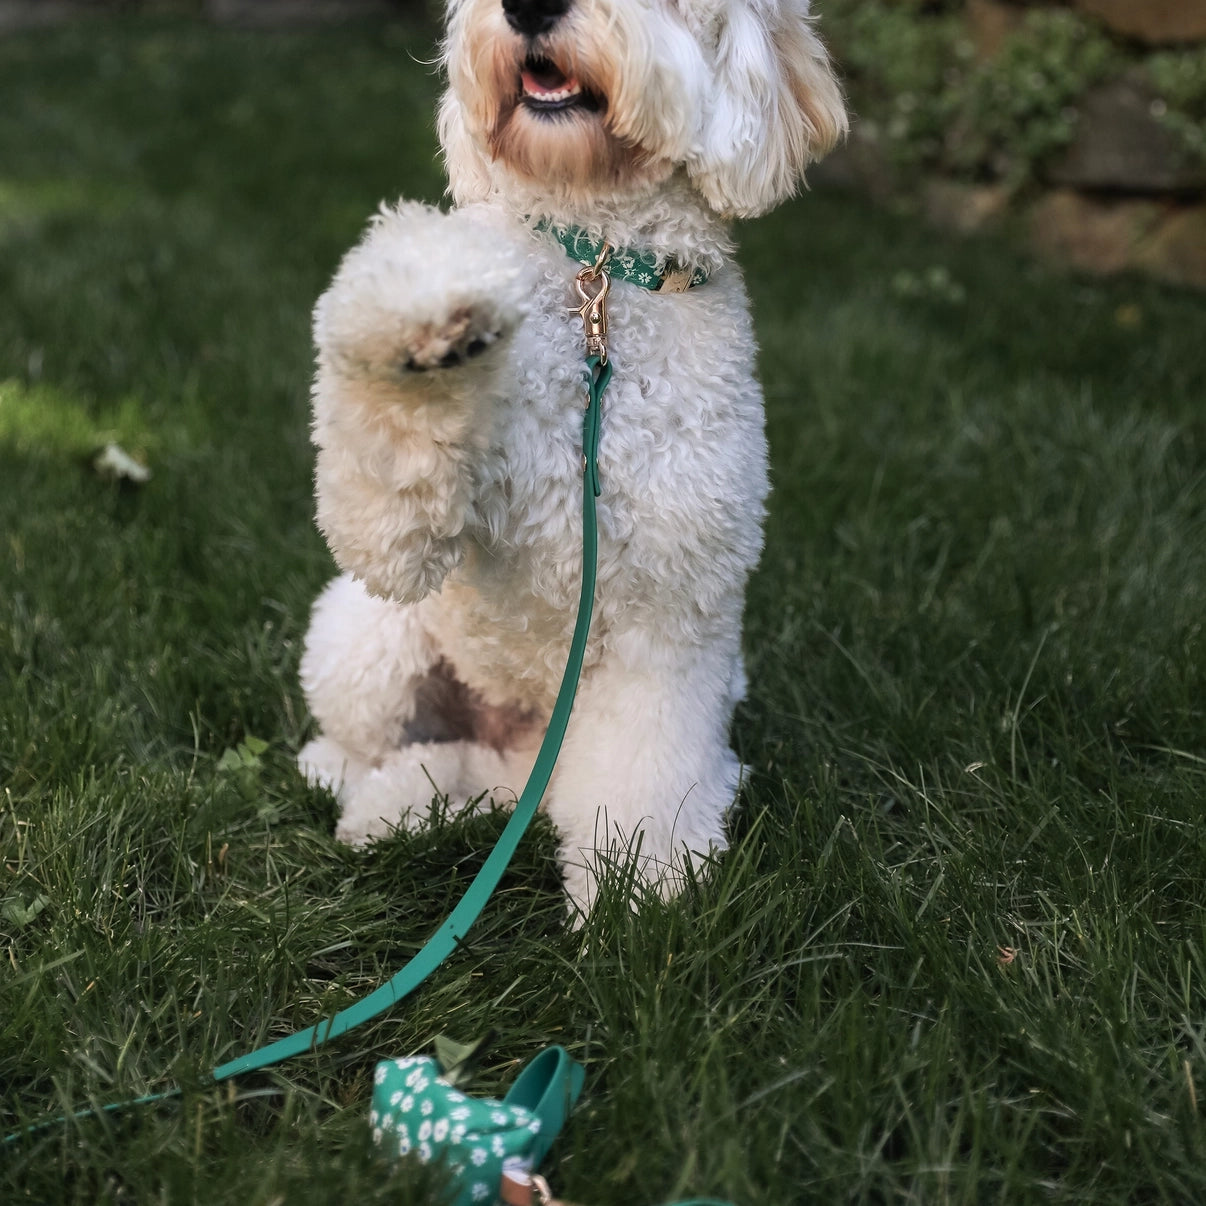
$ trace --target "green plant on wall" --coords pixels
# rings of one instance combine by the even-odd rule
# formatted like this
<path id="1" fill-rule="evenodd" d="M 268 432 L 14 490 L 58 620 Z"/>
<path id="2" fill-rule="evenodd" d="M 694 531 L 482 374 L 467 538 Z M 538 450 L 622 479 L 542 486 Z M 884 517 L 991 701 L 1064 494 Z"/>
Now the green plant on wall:
<path id="1" fill-rule="evenodd" d="M 1149 56 L 1145 64 L 1146 73 L 1158 97 L 1155 107 L 1155 114 L 1180 140 L 1190 156 L 1206 162 L 1206 47 L 1196 47 L 1189 50 L 1166 51 Z"/>
<path id="2" fill-rule="evenodd" d="M 947 163 L 963 175 L 989 174 L 1015 188 L 1024 184 L 1075 136 L 1078 120 L 1077 102 L 1089 88 L 1118 68 L 1122 59 L 1110 39 L 1092 24 L 1065 10 L 1033 10 L 997 53 L 968 75 L 957 121 L 951 130 L 947 145 Z"/>
<path id="3" fill-rule="evenodd" d="M 1064 8 L 1032 8 L 991 58 L 978 59 L 967 32 L 962 0 L 926 4 L 921 0 L 825 0 L 821 21 L 846 79 L 860 135 L 880 148 L 888 165 L 904 176 L 915 169 L 938 170 L 966 179 L 1002 181 L 1015 190 L 1032 182 L 1077 133 L 1080 101 L 1093 85 L 1136 66 L 1143 66 L 1158 96 L 1154 112 L 1193 154 L 1206 159 L 1206 48 L 1143 54 L 1137 47 L 1113 39 L 1101 25 Z"/>
<path id="4" fill-rule="evenodd" d="M 957 115 L 965 77 L 973 58 L 972 46 L 963 35 L 958 13 L 952 8 L 925 11 L 916 0 L 827 0 L 820 14 L 822 25 L 845 77 L 862 137 L 877 143 L 893 166 L 902 170 L 931 165 L 941 160 L 946 134 Z"/>

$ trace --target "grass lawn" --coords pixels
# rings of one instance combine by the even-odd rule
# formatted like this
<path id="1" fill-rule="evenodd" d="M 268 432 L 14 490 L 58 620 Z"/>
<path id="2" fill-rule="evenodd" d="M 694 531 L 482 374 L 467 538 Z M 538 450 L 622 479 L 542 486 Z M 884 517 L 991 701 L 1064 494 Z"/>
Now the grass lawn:
<path id="1" fill-rule="evenodd" d="M 612 890 L 582 933 L 566 932 L 547 826 L 530 839 L 467 944 L 414 999 L 324 1051 L 215 1090 L 194 1087 L 214 1064 L 329 1014 L 385 979 L 445 916 L 502 824 L 489 812 L 354 853 L 333 843 L 333 802 L 301 782 L 292 761 L 308 730 L 295 673 L 309 602 L 332 568 L 312 520 L 307 404 L 309 307 L 379 198 L 440 195 L 431 123 L 430 31 L 381 26 L 275 33 L 103 21 L 0 39 L 0 1127 L 183 1083 L 183 1101 L 56 1127 L 0 1150 L 0 1201 L 46 1203 L 417 1203 L 431 1200 L 438 1177 L 413 1165 L 379 1165 L 366 1137 L 373 1060 L 428 1049 L 434 1036 L 496 1036 L 475 1092 L 498 1092 L 543 1044 L 562 1042 L 588 1067 L 586 1092 L 546 1169 L 560 1193 L 593 1206 L 648 1206 L 695 1192 L 754 1206 L 820 1202 L 1186 1202 L 1206 1200 L 1206 909 L 1206 299 L 1131 279 L 1106 285 L 1062 276 L 993 241 L 956 242 L 840 194 L 810 194 L 740 233 L 761 336 L 776 485 L 763 568 L 751 588 L 747 637 L 752 686 L 735 738 L 757 775 L 733 823 L 733 847 L 709 882 L 634 916 Z M 90 455 L 110 439 L 147 462 L 154 476 L 142 487 L 102 478 Z"/>

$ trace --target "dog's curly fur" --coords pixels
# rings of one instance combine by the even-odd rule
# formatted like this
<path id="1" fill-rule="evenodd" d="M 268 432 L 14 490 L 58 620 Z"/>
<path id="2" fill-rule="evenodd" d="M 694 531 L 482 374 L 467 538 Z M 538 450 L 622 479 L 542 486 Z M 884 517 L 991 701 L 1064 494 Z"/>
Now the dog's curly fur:
<path id="1" fill-rule="evenodd" d="M 730 218 L 763 213 L 796 189 L 806 165 L 844 132 L 843 100 L 802 0 L 451 0 L 444 57 L 449 83 L 438 120 L 455 208 L 449 213 L 410 203 L 381 211 L 315 309 L 318 370 L 313 396 L 319 522 L 344 573 L 316 601 L 301 670 L 306 696 L 323 733 L 299 755 L 308 777 L 338 790 L 340 839 L 360 843 L 425 817 L 436 788 L 456 807 L 488 790 L 503 797 L 522 787 L 561 677 L 579 591 L 583 331 L 568 308 L 578 267 L 545 230 L 551 223 L 711 274 L 707 284 L 678 295 L 655 294 L 617 280 L 608 299 L 613 378 L 605 400 L 597 609 L 574 713 L 544 806 L 557 828 L 567 892 L 581 911 L 591 906 L 596 853 L 631 847 L 648 882 L 673 892 L 687 858 L 719 850 L 742 768 L 727 744 L 732 711 L 746 688 L 740 645 L 744 584 L 759 555 L 767 472 L 761 393 L 753 375 L 755 346 L 741 276 L 731 257 Z"/>

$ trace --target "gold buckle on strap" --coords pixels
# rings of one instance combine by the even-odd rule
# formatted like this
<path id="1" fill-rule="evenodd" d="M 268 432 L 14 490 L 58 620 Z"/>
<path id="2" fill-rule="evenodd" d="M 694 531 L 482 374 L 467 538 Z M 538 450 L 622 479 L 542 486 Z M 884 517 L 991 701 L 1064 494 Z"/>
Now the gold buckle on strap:
<path id="1" fill-rule="evenodd" d="M 573 1206 L 573 1204 L 554 1198 L 547 1182 L 542 1176 L 522 1170 L 508 1169 L 503 1173 L 499 1194 L 500 1200 L 507 1206 Z"/>

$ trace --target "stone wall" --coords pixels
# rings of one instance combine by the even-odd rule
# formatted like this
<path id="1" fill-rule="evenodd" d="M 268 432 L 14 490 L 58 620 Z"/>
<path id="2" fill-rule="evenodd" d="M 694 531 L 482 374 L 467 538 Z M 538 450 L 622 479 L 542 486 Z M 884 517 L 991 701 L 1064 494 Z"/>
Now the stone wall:
<path id="1" fill-rule="evenodd" d="M 1206 40 L 1206 0 L 1075 0 L 1075 7 L 1099 19 L 1119 33 L 1152 44 Z"/>
<path id="2" fill-rule="evenodd" d="M 1189 154 L 1161 108 L 1165 103 L 1143 66 L 1152 54 L 1201 52 L 1201 72 L 1206 75 L 1206 0 L 816 0 L 822 27 L 849 74 L 857 120 L 849 145 L 821 166 L 816 175 L 895 197 L 907 190 L 917 196 L 933 220 L 967 230 L 1019 215 L 1031 244 L 1044 253 L 1095 272 L 1139 268 L 1169 281 L 1206 287 L 1206 113 L 1202 114 L 1198 154 Z M 1055 121 L 1070 113 L 1067 132 L 1050 146 L 1013 155 L 1007 141 L 1020 133 L 1005 120 L 977 148 L 973 119 L 923 93 L 946 89 L 950 77 L 992 77 L 994 65 L 1013 56 L 1029 22 L 1053 13 L 1077 16 L 1114 49 L 1109 71 L 1066 100 L 1057 95 Z M 399 10 L 432 11 L 440 0 L 0 0 L 0 30 L 103 10 L 189 13 L 223 21 L 265 23 L 333 19 Z M 930 125 L 921 131 L 921 153 L 903 168 L 884 135 L 925 105 Z M 966 88 L 955 100 L 971 98 L 992 121 L 993 92 Z M 928 81 L 910 67 L 910 57 L 927 58 L 931 59 Z M 1039 63 L 1059 90 L 1060 65 Z M 885 40 L 884 27 L 894 24 L 899 43 Z M 876 81 L 876 54 L 880 55 L 881 78 Z M 1044 98 L 1031 99 L 1041 115 Z M 998 89 L 1009 80 L 989 80 Z"/>
<path id="3" fill-rule="evenodd" d="M 907 8 L 915 22 L 956 23 L 943 48 L 955 47 L 970 63 L 958 63 L 952 49 L 952 71 L 965 81 L 977 71 L 987 79 L 1010 54 L 1019 62 L 1018 41 L 1037 19 L 1056 13 L 1079 22 L 1098 44 L 1103 68 L 1049 120 L 1068 120 L 1061 136 L 1020 175 L 987 159 L 968 168 L 960 114 L 952 113 L 922 171 L 901 172 L 883 133 L 893 119 L 891 90 L 901 88 L 899 70 L 891 68 L 876 82 L 873 54 L 851 40 L 870 35 L 852 0 L 817 0 L 824 29 L 827 5 L 833 5 L 836 54 L 848 53 L 856 73 L 851 88 L 857 112 L 861 100 L 871 112 L 859 113 L 851 145 L 830 170 L 833 175 L 895 196 L 921 178 L 916 194 L 934 219 L 966 230 L 1019 214 L 1035 248 L 1082 268 L 1102 272 L 1139 268 L 1176 283 L 1206 286 L 1206 133 L 1203 119 L 1197 149 L 1185 137 L 1188 119 L 1173 127 L 1149 66 L 1158 58 L 1206 74 L 1206 0 L 956 0 Z M 908 0 L 880 0 L 880 15 L 900 21 Z M 1039 70 L 1058 77 L 1058 65 L 1033 54 Z M 980 100 L 995 95 L 986 88 L 965 90 Z M 1008 93 L 998 99 L 1004 108 L 1016 98 Z M 1007 77 L 998 70 L 995 85 L 999 91 Z"/>

